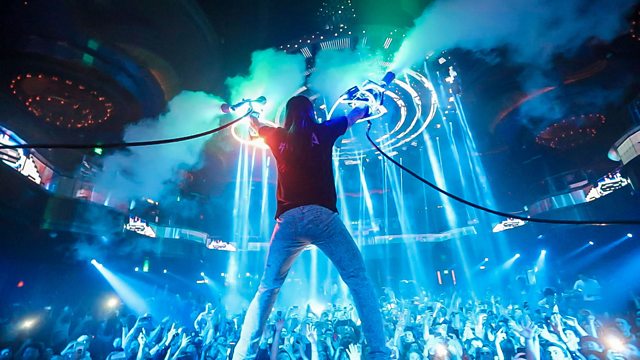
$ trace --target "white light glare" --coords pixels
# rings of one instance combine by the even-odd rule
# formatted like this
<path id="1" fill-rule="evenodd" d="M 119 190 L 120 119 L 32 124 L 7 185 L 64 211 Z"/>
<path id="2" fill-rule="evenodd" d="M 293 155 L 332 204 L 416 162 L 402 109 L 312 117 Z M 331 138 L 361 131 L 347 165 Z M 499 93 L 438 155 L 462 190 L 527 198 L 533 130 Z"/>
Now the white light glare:
<path id="1" fill-rule="evenodd" d="M 118 306 L 120 302 L 118 298 L 114 296 L 107 299 L 106 304 L 105 304 L 107 308 L 112 309 Z"/>
<path id="2" fill-rule="evenodd" d="M 35 324 L 36 323 L 36 319 L 32 318 L 28 318 L 23 321 L 20 326 L 23 329 L 28 329 L 32 328 Z"/>
<path id="3" fill-rule="evenodd" d="M 612 350 L 619 352 L 624 350 L 625 349 L 625 345 L 621 339 L 615 336 L 611 335 L 606 338 L 606 342 Z"/>
<path id="4" fill-rule="evenodd" d="M 438 343 L 436 346 L 436 353 L 438 357 L 446 357 L 448 353 L 447 349 L 444 344 Z"/>
<path id="5" fill-rule="evenodd" d="M 627 237 L 630 238 L 634 237 L 633 236 L 633 234 L 631 233 L 627 233 Z"/>

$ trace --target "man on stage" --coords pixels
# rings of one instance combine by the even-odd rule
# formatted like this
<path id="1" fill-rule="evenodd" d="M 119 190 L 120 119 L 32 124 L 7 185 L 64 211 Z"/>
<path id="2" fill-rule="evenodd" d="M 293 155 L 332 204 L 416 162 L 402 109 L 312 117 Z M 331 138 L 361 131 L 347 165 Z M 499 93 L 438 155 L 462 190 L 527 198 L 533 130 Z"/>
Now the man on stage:
<path id="1" fill-rule="evenodd" d="M 247 311 L 240 338 L 234 352 L 233 360 L 254 358 L 265 325 L 280 289 L 295 259 L 307 245 L 313 244 L 323 251 L 336 267 L 343 280 L 349 288 L 362 323 L 362 329 L 368 344 L 368 359 L 388 359 L 382 320 L 377 297 L 366 273 L 363 259 L 353 239 L 337 214 L 332 155 L 333 144 L 352 125 L 367 114 L 367 108 L 354 108 L 348 115 L 335 118 L 321 124 L 316 123 L 312 102 L 304 96 L 296 96 L 287 101 L 284 127 L 272 127 L 261 124 L 256 116 L 251 116 L 252 126 L 269 147 L 276 160 L 278 169 L 276 225 L 272 235 L 266 263 L 260 286 Z"/>

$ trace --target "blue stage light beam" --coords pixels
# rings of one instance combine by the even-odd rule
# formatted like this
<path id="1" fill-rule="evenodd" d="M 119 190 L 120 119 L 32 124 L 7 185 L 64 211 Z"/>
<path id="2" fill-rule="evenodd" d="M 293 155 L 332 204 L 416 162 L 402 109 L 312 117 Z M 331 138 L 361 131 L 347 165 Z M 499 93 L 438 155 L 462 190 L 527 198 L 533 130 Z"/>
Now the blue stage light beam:
<path id="1" fill-rule="evenodd" d="M 520 253 L 516 253 L 509 259 L 502 264 L 501 268 L 504 270 L 506 270 L 512 267 L 516 260 L 518 260 L 521 256 L 521 254 Z"/>
<path id="2" fill-rule="evenodd" d="M 233 238 L 238 239 L 242 229 L 244 219 L 241 218 L 241 211 L 240 206 L 243 202 L 243 195 L 242 177 L 244 165 L 246 161 L 246 154 L 248 146 L 244 144 L 241 144 L 238 154 L 234 199 L 234 205 L 232 215 L 232 234 Z M 227 275 L 227 279 L 230 279 L 229 284 L 234 290 L 238 271 L 238 267 L 240 252 L 235 252 L 229 256 L 226 273 Z M 243 244 L 241 239 L 238 240 L 238 249 L 244 249 Z"/>
<path id="3" fill-rule="evenodd" d="M 589 265 L 595 261 L 598 261 L 603 256 L 610 252 L 611 250 L 632 238 L 633 234 L 629 233 L 624 235 L 610 243 L 600 247 L 585 256 L 582 257 L 573 262 L 573 268 L 577 271 L 582 268 Z M 582 247 L 587 246 L 586 244 Z"/>
<path id="4" fill-rule="evenodd" d="M 135 290 L 121 278 L 94 259 L 90 262 L 100 273 L 114 290 L 122 301 L 125 304 L 132 309 L 138 314 L 142 314 L 148 312 L 149 308 L 140 294 Z"/>
<path id="5" fill-rule="evenodd" d="M 402 172 L 399 172 L 398 168 L 394 166 L 386 166 L 386 176 L 388 179 L 389 188 L 393 201 L 400 226 L 401 234 L 410 234 L 414 233 L 411 221 L 413 217 L 407 210 L 405 202 L 405 195 L 403 191 L 402 176 Z M 425 269 L 422 262 L 419 257 L 420 251 L 418 251 L 416 242 L 409 241 L 404 243 L 407 254 L 408 263 L 411 273 L 412 279 L 415 280 L 414 286 L 416 291 L 419 290 L 416 285 L 426 282 L 425 274 L 429 273 Z M 385 147 L 386 152 L 391 150 Z M 402 157 L 398 160 L 402 163 Z"/>
<path id="6" fill-rule="evenodd" d="M 444 170 L 442 164 L 442 159 L 438 137 L 436 137 L 437 152 L 430 134 L 424 131 L 423 137 L 426 147 L 430 168 L 433 173 L 435 183 L 441 188 L 446 190 L 447 186 L 444 175 Z M 472 279 L 472 274 L 471 265 L 463 244 L 460 238 L 456 237 L 454 243 L 458 256 L 461 260 L 463 273 L 465 279 L 468 284 L 472 284 L 476 283 Z M 442 194 L 438 193 L 439 198 L 443 207 L 444 207 L 447 224 L 451 229 L 455 229 L 458 219 L 453 209 L 453 205 L 448 197 Z M 471 292 L 475 291 L 472 287 Z"/>
<path id="7" fill-rule="evenodd" d="M 309 281 L 311 293 L 311 298 L 316 298 L 318 294 L 318 249 L 313 245 L 310 250 L 311 263 L 310 272 L 310 277 Z"/>
<path id="8" fill-rule="evenodd" d="M 251 162 L 245 161 L 245 167 L 243 170 L 243 176 L 242 180 L 243 188 L 243 194 L 241 197 L 243 200 L 241 218 L 243 218 L 241 236 L 241 244 L 243 245 L 243 249 L 247 247 L 248 240 L 249 238 L 251 225 L 250 212 L 250 206 L 251 202 L 253 177 L 254 172 L 257 148 L 255 147 L 251 147 Z"/>
<path id="9" fill-rule="evenodd" d="M 340 149 L 334 147 L 333 157 L 334 169 L 334 183 L 336 188 L 337 196 L 340 208 L 340 215 L 345 225 L 350 233 L 353 234 L 351 219 L 346 203 L 345 193 L 342 181 L 342 172 L 339 167 L 340 163 Z"/>
<path id="10" fill-rule="evenodd" d="M 426 146 L 430 165 L 436 185 L 441 188 L 447 190 L 447 186 L 445 180 L 441 154 L 440 153 L 439 138 L 436 136 L 436 141 L 438 150 L 437 153 L 430 135 L 425 132 L 423 136 Z M 455 228 L 457 220 L 450 198 L 440 193 L 438 193 L 446 214 L 447 221 L 449 228 Z"/>
<path id="11" fill-rule="evenodd" d="M 346 203 L 345 193 L 342 181 L 341 171 L 339 166 L 340 162 L 340 152 L 339 148 L 334 147 L 333 153 L 334 171 L 334 180 L 336 189 L 337 197 L 341 201 L 338 201 L 340 205 L 340 215 L 342 220 L 350 234 L 354 234 L 352 226 L 351 219 Z M 348 292 L 348 288 L 344 282 L 341 279 L 337 281 L 339 285 L 341 298 L 343 302 L 347 302 Z M 330 277 L 333 272 L 329 270 L 326 275 Z M 330 262 L 327 262 L 329 269 L 332 268 Z M 356 237 L 356 244 L 358 239 Z M 328 281 L 335 281 L 332 279 Z"/>
<path id="12" fill-rule="evenodd" d="M 474 134 L 469 125 L 462 103 L 460 95 L 454 94 L 454 103 L 459 119 L 459 124 L 463 134 L 465 150 L 464 154 L 467 161 L 467 169 L 469 169 L 462 180 L 468 175 L 471 179 L 471 184 L 477 199 L 481 199 L 482 202 L 491 206 L 495 206 L 495 198 L 491 190 L 492 188 L 488 181 L 489 178 L 486 173 L 484 166 L 479 157 L 470 155 L 478 153 L 478 149 L 474 139 Z M 507 239 L 504 234 L 500 234 L 495 237 L 498 249 L 498 256 L 501 258 L 505 257 L 510 251 Z M 487 215 L 474 212 L 478 215 L 483 217 Z M 468 188 L 463 182 L 464 189 Z"/>
<path id="13" fill-rule="evenodd" d="M 370 222 L 372 228 L 375 230 L 379 227 L 375 222 L 375 218 L 372 199 L 367 183 L 362 162 L 358 164 L 358 165 L 362 190 L 363 196 Z"/>
<path id="14" fill-rule="evenodd" d="M 182 284 L 182 286 L 192 286 L 193 284 L 193 279 L 184 277 L 177 274 L 173 272 L 168 272 L 163 275 L 169 278 Z"/>
<path id="15" fill-rule="evenodd" d="M 538 272 L 542 270 L 544 266 L 545 261 L 547 252 L 544 248 L 540 252 L 540 254 L 536 262 L 535 271 Z"/>
<path id="16" fill-rule="evenodd" d="M 572 258 L 586 250 L 592 246 L 596 245 L 593 241 L 589 241 L 565 255 L 562 259 L 564 261 L 568 260 Z"/>
<path id="17" fill-rule="evenodd" d="M 238 167 L 236 179 L 236 185 L 234 201 L 233 224 L 233 237 L 237 241 L 239 249 L 246 249 L 248 245 L 251 226 L 250 211 L 253 176 L 255 164 L 257 148 L 253 146 L 243 144 L 239 152 Z M 227 273 L 231 292 L 236 292 L 237 278 L 239 269 L 249 268 L 246 251 L 238 251 L 231 255 L 228 264 Z"/>
<path id="18" fill-rule="evenodd" d="M 271 157 L 267 155 L 267 150 L 263 148 L 262 153 L 262 192 L 261 207 L 260 228 L 261 238 L 265 241 L 269 241 L 271 235 L 270 228 L 270 216 L 265 216 L 270 212 L 269 205 L 270 194 L 269 191 L 269 185 L 270 167 Z"/>

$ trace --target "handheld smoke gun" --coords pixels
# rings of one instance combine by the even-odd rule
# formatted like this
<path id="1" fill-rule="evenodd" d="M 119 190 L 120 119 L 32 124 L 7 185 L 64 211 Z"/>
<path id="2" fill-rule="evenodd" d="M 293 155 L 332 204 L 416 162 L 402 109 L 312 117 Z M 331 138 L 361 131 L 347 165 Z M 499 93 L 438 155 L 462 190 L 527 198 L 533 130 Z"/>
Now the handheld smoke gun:
<path id="1" fill-rule="evenodd" d="M 248 103 L 248 112 L 242 117 L 249 117 L 260 118 L 260 111 L 255 109 L 254 106 L 256 104 L 262 105 L 266 104 L 267 100 L 265 96 L 261 96 L 254 99 L 248 99 L 246 98 L 235 104 L 231 105 L 224 103 L 221 106 L 221 111 L 226 114 L 236 111 L 240 107 Z M 249 134 L 250 138 L 257 138 L 258 136 L 257 132 L 253 128 L 249 127 Z"/>
<path id="2" fill-rule="evenodd" d="M 235 104 L 231 105 L 224 103 L 221 106 L 221 111 L 226 114 L 236 111 L 237 109 L 243 105 L 248 104 L 249 104 L 250 109 L 254 110 L 253 109 L 253 104 L 259 104 L 263 105 L 266 104 L 267 100 L 265 96 L 260 96 L 260 97 L 253 99 L 243 99 L 239 102 Z"/>
<path id="3" fill-rule="evenodd" d="M 352 87 L 343 94 L 344 98 L 344 102 L 354 107 L 367 105 L 369 109 L 369 113 L 367 113 L 365 117 L 370 116 L 370 112 L 379 112 L 379 107 L 383 105 L 384 96 L 384 92 L 389 85 L 395 78 L 395 73 L 388 71 L 379 83 L 369 80 L 365 81 L 360 87 L 356 86 Z"/>

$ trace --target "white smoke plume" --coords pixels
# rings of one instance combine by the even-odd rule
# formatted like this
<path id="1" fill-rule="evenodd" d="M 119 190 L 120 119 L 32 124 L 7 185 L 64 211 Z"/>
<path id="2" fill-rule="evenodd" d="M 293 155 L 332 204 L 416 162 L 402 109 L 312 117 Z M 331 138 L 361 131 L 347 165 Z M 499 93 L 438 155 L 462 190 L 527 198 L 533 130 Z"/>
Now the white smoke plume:
<path id="1" fill-rule="evenodd" d="M 252 61 L 247 75 L 239 75 L 228 78 L 225 82 L 230 92 L 230 99 L 234 103 L 244 98 L 256 98 L 264 95 L 267 99 L 267 103 L 262 109 L 262 119 L 273 121 L 279 107 L 285 104 L 288 99 L 304 84 L 306 67 L 304 57 L 299 54 L 288 54 L 271 48 L 253 52 L 251 57 Z"/>
<path id="2" fill-rule="evenodd" d="M 167 189 L 179 182 L 179 170 L 192 168 L 197 165 L 201 159 L 204 144 L 212 136 L 206 136 L 192 140 L 155 146 L 133 147 L 104 157 L 102 172 L 97 176 L 96 187 L 101 193 L 122 200 L 144 196 L 156 199 L 160 199 Z M 284 102 L 304 83 L 305 73 L 305 62 L 301 55 L 290 55 L 272 49 L 253 52 L 249 75 L 232 77 L 226 80 L 232 100 L 237 101 L 243 98 L 254 98 L 264 94 L 269 101 L 264 109 L 267 116 L 274 117 L 278 106 Z M 167 111 L 156 118 L 144 119 L 126 128 L 123 140 L 127 142 L 178 137 L 205 131 L 219 126 L 222 114 L 219 107 L 225 102 L 217 96 L 201 92 L 183 91 L 169 102 Z"/>
<path id="3" fill-rule="evenodd" d="M 157 199 L 162 196 L 167 184 L 179 181 L 177 177 L 179 168 L 189 168 L 198 164 L 204 144 L 212 136 L 206 136 L 192 140 L 155 146 L 135 147 L 105 157 L 102 171 L 96 180 L 96 187 L 104 193 L 122 199 L 145 196 Z M 156 118 L 144 119 L 126 128 L 123 140 L 127 142 L 156 139 L 161 139 L 184 136 L 208 130 L 220 124 L 220 106 L 223 102 L 219 97 L 202 92 L 183 91 L 169 102 L 167 112 Z"/>
<path id="4" fill-rule="evenodd" d="M 359 85 L 368 79 L 378 81 L 383 74 L 382 61 L 382 55 L 378 53 L 372 53 L 367 49 L 358 49 L 354 50 L 324 50 L 319 52 L 315 58 L 315 69 L 309 78 L 308 85 L 324 97 L 329 107 L 347 90 L 355 85 Z"/>
<path id="5" fill-rule="evenodd" d="M 507 47 L 514 61 L 526 64 L 545 66 L 554 55 L 562 53 L 570 54 L 592 37 L 606 41 L 610 40 L 624 31 L 626 26 L 624 19 L 634 4 L 635 0 L 507 0 L 438 0 L 425 9 L 421 16 L 415 20 L 415 26 L 408 34 L 400 49 L 395 55 L 391 69 L 397 71 L 404 69 L 423 59 L 427 53 L 454 48 L 463 48 L 473 50 L 484 50 Z"/>

